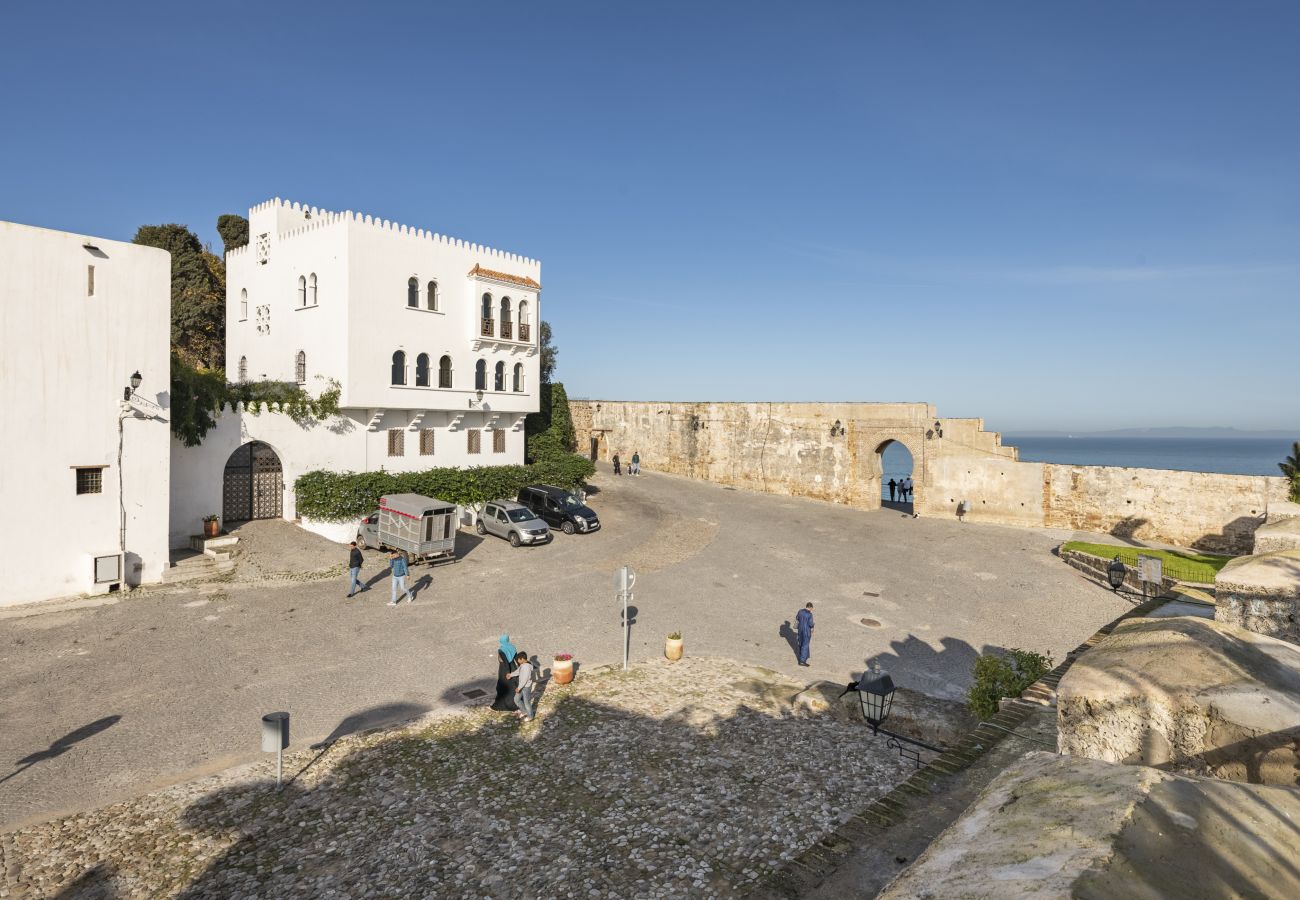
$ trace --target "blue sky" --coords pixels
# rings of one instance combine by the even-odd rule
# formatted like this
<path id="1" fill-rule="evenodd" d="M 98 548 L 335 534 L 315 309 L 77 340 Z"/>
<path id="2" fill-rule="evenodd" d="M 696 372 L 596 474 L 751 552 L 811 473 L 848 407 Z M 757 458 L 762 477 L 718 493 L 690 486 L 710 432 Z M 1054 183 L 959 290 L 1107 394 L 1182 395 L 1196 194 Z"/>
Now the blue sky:
<path id="1" fill-rule="evenodd" d="M 354 209 L 542 259 L 545 312 L 561 349 L 559 375 L 574 396 L 637 399 L 800 400 L 929 400 L 946 416 L 983 416 L 994 429 L 1207 425 L 1300 428 L 1300 106 L 1300 6 L 1290 3 L 457 3 L 246 3 L 23 4 L 7 10 L 1 35 L 0 218 L 129 240 L 138 224 L 181 221 L 218 247 L 214 218 L 277 195 L 331 209 Z"/>

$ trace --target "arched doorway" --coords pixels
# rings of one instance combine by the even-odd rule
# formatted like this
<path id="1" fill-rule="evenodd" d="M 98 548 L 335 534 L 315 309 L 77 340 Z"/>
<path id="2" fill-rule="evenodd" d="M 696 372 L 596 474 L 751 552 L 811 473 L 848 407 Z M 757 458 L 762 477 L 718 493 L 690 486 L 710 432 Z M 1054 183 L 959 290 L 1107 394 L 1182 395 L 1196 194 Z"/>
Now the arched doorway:
<path id="1" fill-rule="evenodd" d="M 911 514 L 914 508 L 916 486 L 914 482 L 914 463 L 912 455 L 908 448 L 900 441 L 890 439 L 881 443 L 876 449 L 879 470 L 881 474 L 881 506 L 902 511 Z M 913 480 L 911 495 L 904 494 L 905 481 Z M 890 480 L 895 481 L 895 488 L 891 495 Z"/>
<path id="2" fill-rule="evenodd" d="M 237 448 L 231 455 L 225 465 L 223 487 L 223 521 L 232 522 L 282 517 L 283 507 L 283 486 L 281 462 L 274 449 L 265 443 L 254 441 Z"/>

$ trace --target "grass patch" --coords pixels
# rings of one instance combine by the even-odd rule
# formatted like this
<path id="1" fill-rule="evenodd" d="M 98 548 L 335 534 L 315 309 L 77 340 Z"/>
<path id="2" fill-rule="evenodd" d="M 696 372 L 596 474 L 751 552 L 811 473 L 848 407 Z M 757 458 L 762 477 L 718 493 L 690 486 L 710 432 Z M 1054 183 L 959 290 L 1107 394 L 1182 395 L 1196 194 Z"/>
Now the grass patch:
<path id="1" fill-rule="evenodd" d="M 1138 554 L 1161 558 L 1163 572 L 1167 577 L 1198 583 L 1214 583 L 1216 573 L 1235 557 L 1186 551 L 1169 551 L 1126 546 L 1071 541 L 1063 544 L 1060 549 L 1083 553 L 1109 560 L 1117 556 L 1127 565 L 1136 567 Z"/>

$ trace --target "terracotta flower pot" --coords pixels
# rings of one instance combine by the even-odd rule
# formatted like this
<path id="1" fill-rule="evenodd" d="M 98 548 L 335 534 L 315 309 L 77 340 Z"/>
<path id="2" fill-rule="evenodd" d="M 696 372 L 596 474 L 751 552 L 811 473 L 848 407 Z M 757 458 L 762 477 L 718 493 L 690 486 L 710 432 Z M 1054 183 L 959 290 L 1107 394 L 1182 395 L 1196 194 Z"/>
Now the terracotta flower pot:
<path id="1" fill-rule="evenodd" d="M 553 661 L 551 672 L 552 676 L 556 683 L 561 685 L 570 683 L 573 679 L 574 673 L 572 660 L 557 660 Z"/>
<path id="2" fill-rule="evenodd" d="M 211 538 L 219 536 L 220 526 L 219 520 L 208 520 L 203 522 L 203 532 L 205 537 Z"/>
<path id="3" fill-rule="evenodd" d="M 681 660 L 683 653 L 683 639 L 679 638 L 675 639 L 671 638 L 666 638 L 665 655 L 668 660 L 673 661 Z"/>

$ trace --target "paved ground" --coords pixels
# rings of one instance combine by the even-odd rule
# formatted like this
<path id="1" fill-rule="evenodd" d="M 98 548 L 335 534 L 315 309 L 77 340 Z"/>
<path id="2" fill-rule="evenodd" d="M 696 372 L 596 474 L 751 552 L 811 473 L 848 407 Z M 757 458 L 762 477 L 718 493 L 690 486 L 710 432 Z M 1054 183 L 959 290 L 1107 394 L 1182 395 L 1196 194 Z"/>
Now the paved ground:
<path id="1" fill-rule="evenodd" d="M 464 701 L 463 691 L 490 686 L 497 635 L 508 630 L 520 646 L 544 658 L 566 650 L 587 666 L 619 661 L 622 637 L 611 577 L 620 563 L 638 568 L 631 658 L 659 656 L 667 631 L 683 630 L 687 653 L 741 659 L 804 680 L 849 678 L 875 658 L 904 686 L 947 697 L 962 693 L 975 655 L 991 647 L 1025 647 L 1061 655 L 1125 609 L 1125 601 L 1093 585 L 1049 553 L 1062 534 L 905 517 L 896 511 L 863 512 L 809 500 L 758 495 L 659 474 L 614 478 L 603 469 L 590 502 L 602 515 L 605 530 L 589 536 L 558 537 L 549 547 L 512 549 L 504 541 L 464 534 L 461 563 L 433 570 L 415 605 L 387 608 L 388 584 L 373 556 L 365 569 L 376 585 L 363 599 L 345 600 L 343 580 L 229 582 L 132 597 L 120 603 L 0 617 L 0 765 L 0 827 L 104 803 L 257 756 L 259 715 L 278 708 L 292 711 L 294 745 Z M 811 670 L 795 666 L 788 623 L 807 599 L 817 603 Z M 318 570 L 343 560 L 340 549 L 321 540 Z M 276 554 L 275 529 L 262 522 L 258 554 Z M 307 564 L 301 533 L 282 534 Z M 262 572 L 278 568 L 258 558 Z"/>

